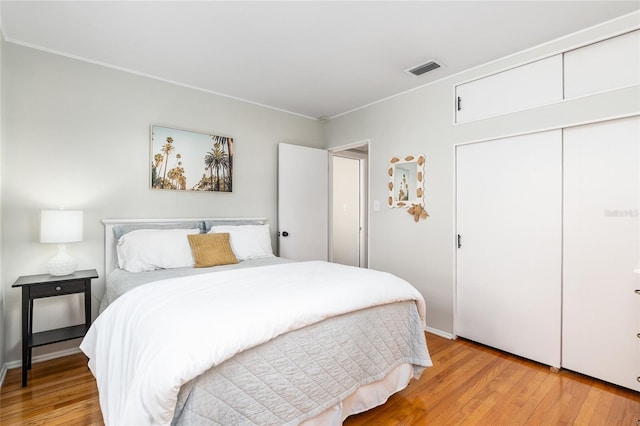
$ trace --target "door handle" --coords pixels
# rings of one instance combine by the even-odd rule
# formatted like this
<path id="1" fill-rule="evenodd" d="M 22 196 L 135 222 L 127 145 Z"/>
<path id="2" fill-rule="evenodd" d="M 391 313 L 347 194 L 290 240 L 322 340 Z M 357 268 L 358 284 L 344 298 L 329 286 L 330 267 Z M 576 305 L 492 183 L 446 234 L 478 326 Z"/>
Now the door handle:
<path id="1" fill-rule="evenodd" d="M 460 248 L 462 247 L 461 240 L 461 235 L 459 234 L 457 234 L 457 247 Z"/>
<path id="2" fill-rule="evenodd" d="M 290 234 L 286 231 L 283 231 L 282 234 L 283 237 L 286 237 Z"/>

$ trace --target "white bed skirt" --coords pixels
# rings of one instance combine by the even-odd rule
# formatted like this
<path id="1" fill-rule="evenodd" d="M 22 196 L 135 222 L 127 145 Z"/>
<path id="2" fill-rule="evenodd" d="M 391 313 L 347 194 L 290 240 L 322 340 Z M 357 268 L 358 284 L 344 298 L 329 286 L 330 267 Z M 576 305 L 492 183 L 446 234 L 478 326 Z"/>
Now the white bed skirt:
<path id="1" fill-rule="evenodd" d="M 392 370 L 389 374 L 379 381 L 362 386 L 358 390 L 341 402 L 328 409 L 316 416 L 301 423 L 301 426 L 336 426 L 341 425 L 348 416 L 366 411 L 370 409 L 385 403 L 390 396 L 406 387 L 413 375 L 413 366 L 410 364 L 402 364 Z"/>

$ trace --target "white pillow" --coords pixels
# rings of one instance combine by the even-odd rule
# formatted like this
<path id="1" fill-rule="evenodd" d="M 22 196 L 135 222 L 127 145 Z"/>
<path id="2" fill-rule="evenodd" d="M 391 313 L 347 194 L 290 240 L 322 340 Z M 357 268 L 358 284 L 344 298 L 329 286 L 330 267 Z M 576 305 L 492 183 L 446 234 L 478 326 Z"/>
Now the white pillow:
<path id="1" fill-rule="evenodd" d="M 213 226 L 209 233 L 230 233 L 230 244 L 235 255 L 238 260 L 243 260 L 270 257 L 274 257 L 271 244 L 271 238 L 269 225 L 252 225 L 218 226 Z"/>
<path id="2" fill-rule="evenodd" d="M 187 235 L 200 233 L 199 229 L 143 229 L 129 232 L 121 236 L 116 247 L 119 267 L 129 272 L 139 272 L 162 269 L 185 267 L 193 267 L 194 261 Z"/>

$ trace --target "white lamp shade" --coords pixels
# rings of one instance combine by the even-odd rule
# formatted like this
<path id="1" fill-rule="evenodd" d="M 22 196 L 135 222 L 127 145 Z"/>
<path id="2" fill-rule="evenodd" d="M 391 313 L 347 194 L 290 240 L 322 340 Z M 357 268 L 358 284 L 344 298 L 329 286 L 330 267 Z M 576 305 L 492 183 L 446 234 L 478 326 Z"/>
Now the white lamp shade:
<path id="1" fill-rule="evenodd" d="M 40 243 L 65 243 L 82 241 L 83 231 L 83 211 L 54 210 L 41 210 Z"/>

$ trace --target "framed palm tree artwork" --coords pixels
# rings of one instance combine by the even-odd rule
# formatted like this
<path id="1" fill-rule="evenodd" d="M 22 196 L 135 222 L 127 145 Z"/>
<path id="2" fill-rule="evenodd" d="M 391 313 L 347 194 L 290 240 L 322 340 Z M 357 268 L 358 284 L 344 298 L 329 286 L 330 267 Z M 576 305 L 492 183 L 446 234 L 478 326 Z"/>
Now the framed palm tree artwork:
<path id="1" fill-rule="evenodd" d="M 152 125 L 151 130 L 151 155 L 150 184 L 152 189 L 188 191 L 201 191 L 232 192 L 233 164 L 233 137 L 215 135 Z"/>

